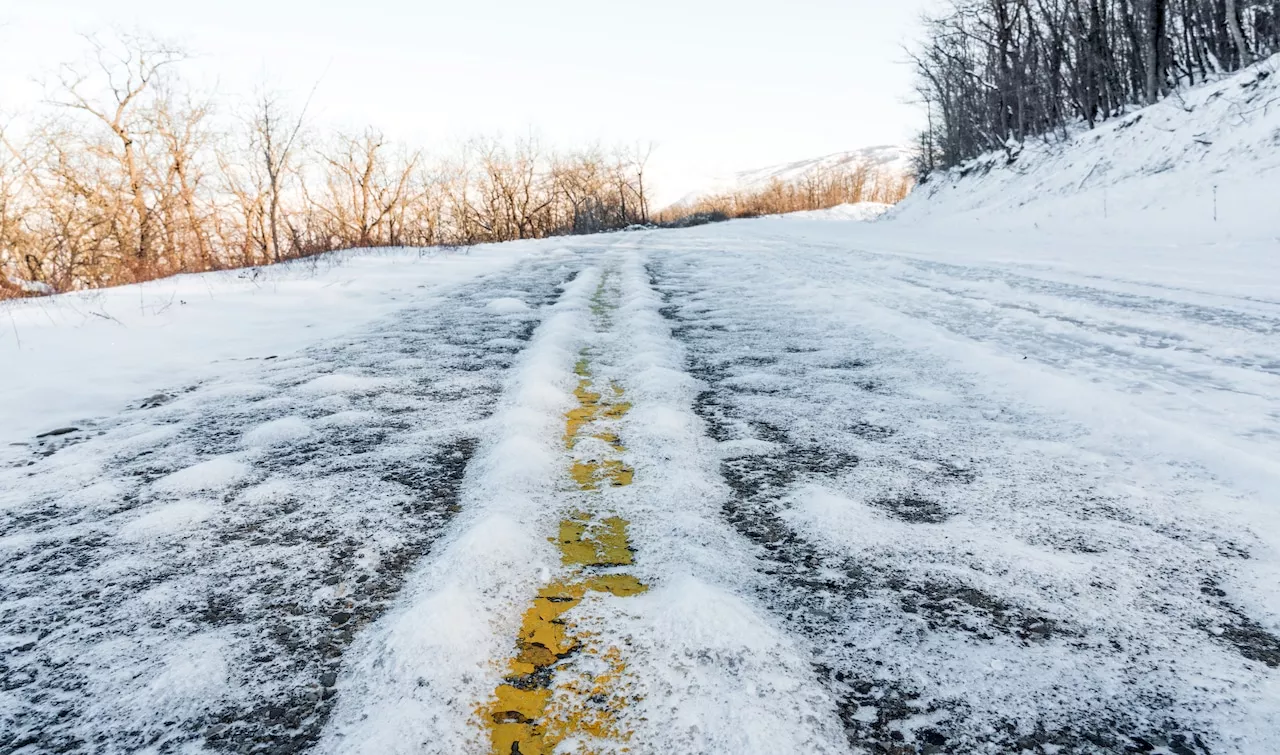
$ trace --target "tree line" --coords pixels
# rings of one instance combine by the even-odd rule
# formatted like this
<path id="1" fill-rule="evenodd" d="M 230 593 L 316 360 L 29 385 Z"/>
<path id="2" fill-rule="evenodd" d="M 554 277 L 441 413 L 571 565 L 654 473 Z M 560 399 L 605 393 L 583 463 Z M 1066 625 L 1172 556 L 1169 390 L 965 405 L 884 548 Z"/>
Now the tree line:
<path id="1" fill-rule="evenodd" d="M 345 247 L 463 245 L 617 229 L 650 221 L 650 188 L 645 181 L 649 148 L 550 150 L 534 139 L 476 139 L 445 158 L 430 158 L 424 150 L 392 142 L 376 129 L 321 134 L 308 127 L 306 106 L 292 107 L 280 95 L 261 94 L 233 115 L 185 85 L 178 72 L 185 52 L 147 37 L 90 38 L 89 64 L 64 66 L 53 83 L 46 108 L 24 115 L 20 128 L 0 126 L 0 298 L 127 284 L 182 273 L 267 264 Z"/>
<path id="2" fill-rule="evenodd" d="M 666 209 L 659 216 L 659 221 L 673 225 L 824 209 L 846 204 L 865 202 L 898 203 L 910 192 L 915 182 L 912 176 L 877 167 L 868 162 L 861 161 L 837 166 L 818 166 L 788 180 L 774 178 L 762 185 L 701 196 Z"/>
<path id="3" fill-rule="evenodd" d="M 1004 148 L 1033 136 L 1064 134 L 1072 123 L 1095 124 L 1123 113 L 1129 105 L 1153 103 L 1180 85 L 1198 83 L 1238 69 L 1280 51 L 1280 0 L 953 0 L 947 9 L 925 19 L 923 42 L 912 53 L 920 93 L 929 121 L 919 140 L 918 173 L 923 176 L 936 169 L 955 166 L 984 152 Z"/>

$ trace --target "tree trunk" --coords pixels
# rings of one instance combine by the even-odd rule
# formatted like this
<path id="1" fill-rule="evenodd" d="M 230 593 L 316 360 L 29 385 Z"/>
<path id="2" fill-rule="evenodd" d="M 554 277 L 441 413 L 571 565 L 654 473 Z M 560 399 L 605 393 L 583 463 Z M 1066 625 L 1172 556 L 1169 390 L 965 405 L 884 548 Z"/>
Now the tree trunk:
<path id="1" fill-rule="evenodd" d="M 113 127 L 123 144 L 123 157 L 130 186 L 132 205 L 137 216 L 138 228 L 138 247 L 136 251 L 138 260 L 145 264 L 150 253 L 150 240 L 149 235 L 150 215 L 146 202 L 132 139 L 122 127 L 117 125 Z"/>
<path id="2" fill-rule="evenodd" d="M 1150 14 L 1148 20 L 1148 31 L 1146 43 L 1147 82 L 1146 91 L 1147 104 L 1154 104 L 1162 93 L 1166 69 L 1165 50 L 1165 20 L 1167 0 L 1150 0 Z"/>
<path id="3" fill-rule="evenodd" d="M 1226 0 L 1226 22 L 1230 35 L 1238 53 L 1241 67 L 1249 65 L 1252 61 L 1240 22 L 1240 18 L 1237 6 L 1237 0 Z"/>
<path id="4" fill-rule="evenodd" d="M 278 186 L 274 180 L 271 182 L 271 194 L 269 204 L 269 223 L 270 241 L 272 249 L 270 253 L 272 261 L 277 262 L 281 261 L 278 221 L 279 213 L 279 191 Z"/>

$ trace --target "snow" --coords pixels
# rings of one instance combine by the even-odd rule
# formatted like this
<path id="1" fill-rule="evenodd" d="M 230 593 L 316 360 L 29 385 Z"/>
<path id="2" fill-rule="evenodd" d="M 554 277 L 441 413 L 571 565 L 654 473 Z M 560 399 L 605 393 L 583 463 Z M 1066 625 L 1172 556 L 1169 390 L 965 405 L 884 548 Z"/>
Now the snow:
<path id="1" fill-rule="evenodd" d="M 777 752 L 833 753 L 846 751 L 831 699 L 801 671 L 806 667 L 793 641 L 783 635 L 757 609 L 732 592 L 689 576 L 671 578 L 663 587 L 637 599 L 636 616 L 625 626 L 641 662 L 635 669 L 642 701 L 632 712 L 637 737 L 652 752 L 712 753 Z"/>
<path id="2" fill-rule="evenodd" d="M 223 456 L 210 459 L 172 473 L 156 481 L 152 487 L 158 492 L 179 493 L 192 493 L 204 491 L 219 491 L 229 487 L 249 475 L 250 467 L 238 459 L 228 456 Z"/>
<path id="3" fill-rule="evenodd" d="M 259 361 L 353 331 L 374 320 L 423 301 L 439 288 L 502 270 L 526 257 L 555 254 L 559 246 L 546 241 L 474 248 L 464 253 L 409 249 L 342 252 L 266 268 L 177 277 L 143 284 L 43 298 L 0 302 L 0 396 L 0 443 L 21 442 L 36 434 L 120 409 L 160 390 L 178 389 L 211 376 L 225 377 L 238 370 L 251 372 Z"/>
<path id="4" fill-rule="evenodd" d="M 314 431 L 312 424 L 302 417 L 290 416 L 264 423 L 245 433 L 243 437 L 243 444 L 248 447 L 284 445 L 302 440 L 312 435 Z"/>
<path id="5" fill-rule="evenodd" d="M 56 293 L 52 286 L 46 283 L 38 281 L 30 281 L 18 278 L 10 277 L 9 282 L 24 292 L 43 296 L 52 295 Z"/>
<path id="6" fill-rule="evenodd" d="M 491 426 L 498 431 L 476 457 L 457 526 L 407 580 L 411 586 L 397 608 L 360 637 L 340 683 L 346 692 L 318 749 L 323 753 L 453 753 L 480 750 L 483 731 L 471 721 L 476 709 L 501 680 L 501 665 L 518 627 L 523 605 L 532 599 L 544 573 L 560 562 L 547 540 L 558 520 L 546 517 L 559 475 L 558 445 L 563 433 L 561 416 L 571 405 L 572 371 L 598 271 L 587 269 L 577 275 L 534 336 L 504 392 L 507 397 Z"/>
<path id="7" fill-rule="evenodd" d="M 1280 221 L 1275 192 L 1280 157 L 1280 55 L 1219 81 L 1194 88 L 1091 129 L 1072 128 L 1064 140 L 1031 140 L 1012 154 L 994 153 L 929 179 L 889 215 L 903 223 L 964 233 L 970 230 L 1016 232 L 1037 230 L 1103 242 L 1122 237 L 1160 245 L 1173 254 L 1186 245 L 1213 245 L 1224 257 L 1217 273 L 1235 270 L 1236 263 L 1276 265 L 1274 254 L 1266 254 L 1280 236 Z M 1157 256 L 1144 260 L 1155 274 L 1167 265 Z"/>
<path id="8" fill-rule="evenodd" d="M 153 348 L 131 344 L 117 361 L 100 364 L 101 382 L 116 381 L 129 409 L 103 401 L 104 416 L 77 417 L 77 430 L 0 449 L 0 564 L 5 588 L 0 597 L 0 637 L 21 638 L 6 655 L 0 703 L 0 733 L 25 740 L 28 751 L 63 749 L 91 739 L 111 751 L 219 749 L 246 740 L 276 746 L 315 741 L 332 711 L 338 662 L 361 630 L 386 611 L 411 569 L 458 513 L 463 474 L 515 353 L 566 275 L 562 247 L 527 245 L 503 252 L 496 270 L 478 266 L 419 301 L 379 304 L 353 318 L 376 317 L 348 333 L 310 341 L 305 326 L 270 336 L 295 345 L 273 359 L 181 366 L 178 371 L 202 376 L 197 385 L 150 384 L 131 397 L 123 390 L 135 368 L 123 356 Z M 495 316 L 485 303 L 515 289 L 532 305 L 524 314 Z M 234 324 L 255 313 L 229 294 L 220 319 Z M 478 551 L 494 544 L 494 528 L 481 528 L 467 548 Z"/>
<path id="9" fill-rule="evenodd" d="M 845 677 L 881 685 L 897 707 L 907 703 L 939 717 L 930 727 L 974 748 L 1006 724 L 1021 732 L 1092 726 L 1117 710 L 1134 719 L 1118 728 L 1146 738 L 1141 721 L 1170 716 L 1177 736 L 1200 736 L 1216 748 L 1263 753 L 1272 745 L 1279 707 L 1266 665 L 1233 648 L 1213 626 L 1280 631 L 1280 591 L 1273 579 L 1280 552 L 1276 419 L 1280 376 L 1263 368 L 1278 356 L 1276 305 L 1124 284 L 1092 274 L 1068 278 L 1060 269 L 1011 262 L 984 248 L 926 246 L 908 254 L 862 251 L 893 231 L 892 223 L 829 224 L 779 217 L 682 232 L 653 240 L 659 278 L 710 388 L 699 413 L 723 423 L 726 480 L 738 490 L 741 531 L 767 545 L 781 575 L 817 559 L 827 570 L 815 595 L 812 576 L 765 587 L 796 634 L 808 635 L 823 665 Z M 921 727 L 894 712 L 860 724 L 858 736 L 867 740 Z M 1251 342 L 1254 367 L 1218 362 L 1215 345 L 1226 335 Z M 842 704 L 866 707 L 854 688 Z M 1234 304 L 1258 319 L 1233 315 Z"/>
<path id="10" fill-rule="evenodd" d="M 617 508 L 630 516 L 639 575 L 656 589 L 625 606 L 631 615 L 598 630 L 612 633 L 634 652 L 636 687 L 641 703 L 625 712 L 625 720 L 651 752 L 723 753 L 730 752 L 845 752 L 833 699 L 809 674 L 801 645 L 783 630 L 753 594 L 757 568 L 734 532 L 718 515 L 719 482 L 714 472 L 717 448 L 692 410 L 699 386 L 685 371 L 684 351 L 659 311 L 663 303 L 649 283 L 644 255 L 633 252 L 622 258 L 619 316 L 625 324 L 600 345 L 602 373 L 614 371 L 634 404 L 621 429 L 637 476 L 634 484 L 619 491 Z"/>
<path id="11" fill-rule="evenodd" d="M 220 694 L 229 686 L 230 678 L 227 656 L 234 652 L 225 639 L 214 634 L 197 636 L 177 645 L 164 659 L 164 667 L 150 682 L 146 691 L 148 700 L 143 708 L 144 716 L 148 707 L 158 704 L 171 706 L 176 712 L 199 708 L 207 704 L 209 697 Z"/>
<path id="12" fill-rule="evenodd" d="M 870 221 L 878 218 L 894 206 L 878 202 L 859 202 L 842 204 L 822 210 L 802 211 L 787 214 L 792 219 L 832 220 L 859 221 Z"/>
<path id="13" fill-rule="evenodd" d="M 300 390 L 316 395 L 334 395 L 351 393 L 358 394 L 375 394 L 387 386 L 386 381 L 380 379 L 346 374 L 329 374 L 311 380 L 302 386 Z"/>
<path id="14" fill-rule="evenodd" d="M 210 503 L 199 501 L 183 501 L 157 507 L 123 526 L 120 531 L 121 536 L 128 539 L 139 540 L 174 533 L 193 526 L 209 518 L 214 512 L 214 507 Z"/>
<path id="15" fill-rule="evenodd" d="M 529 307 L 525 302 L 519 299 L 511 297 L 505 297 L 490 300 L 486 306 L 489 310 L 498 314 L 511 314 L 528 311 Z"/>

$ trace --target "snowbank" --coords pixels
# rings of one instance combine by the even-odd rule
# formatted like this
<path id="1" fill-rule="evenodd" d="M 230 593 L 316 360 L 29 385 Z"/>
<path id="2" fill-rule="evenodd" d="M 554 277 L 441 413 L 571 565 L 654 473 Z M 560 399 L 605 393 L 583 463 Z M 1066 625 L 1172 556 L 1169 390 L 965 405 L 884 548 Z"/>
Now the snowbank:
<path id="1" fill-rule="evenodd" d="M 986 230 L 1039 230 L 1105 238 L 1123 234 L 1178 243 L 1270 241 L 1280 238 L 1280 79 L 1280 55 L 1219 81 L 1194 88 L 1089 130 L 1076 129 L 1063 140 L 1032 141 L 1006 152 L 993 153 L 929 179 L 885 218 L 899 223 L 981 227 Z"/>

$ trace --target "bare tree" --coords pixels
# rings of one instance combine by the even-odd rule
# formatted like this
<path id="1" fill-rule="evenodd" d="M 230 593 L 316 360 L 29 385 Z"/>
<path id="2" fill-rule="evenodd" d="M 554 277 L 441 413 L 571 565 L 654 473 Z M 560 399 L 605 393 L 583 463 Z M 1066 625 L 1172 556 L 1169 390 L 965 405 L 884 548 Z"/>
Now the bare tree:
<path id="1" fill-rule="evenodd" d="M 551 168 L 551 175 L 555 192 L 560 199 L 561 213 L 560 225 L 572 233 L 591 233 L 605 228 L 608 223 L 601 199 L 604 193 L 606 184 L 604 159 L 597 146 L 573 154 L 556 156 Z"/>
<path id="2" fill-rule="evenodd" d="M 879 168 L 862 161 L 818 168 L 790 180 L 774 178 L 763 186 L 701 198 L 693 202 L 665 210 L 660 217 L 661 222 L 679 224 L 683 218 L 698 217 L 736 218 L 824 209 L 843 204 L 870 202 L 896 203 L 907 195 L 914 184 L 913 176 Z"/>
<path id="3" fill-rule="evenodd" d="M 10 280 L 6 272 L 18 268 L 20 250 L 25 246 L 20 222 L 25 210 L 21 205 L 23 192 L 22 180 L 25 170 L 21 148 L 13 143 L 4 126 L 0 124 L 0 295 L 14 296 L 25 292 L 18 284 Z"/>
<path id="4" fill-rule="evenodd" d="M 1252 61 L 1249 49 L 1241 25 L 1237 0 L 1225 0 L 1225 12 L 1227 26 L 1232 40 L 1237 50 L 1242 65 L 1249 65 Z"/>
<path id="5" fill-rule="evenodd" d="M 1146 104 L 1154 104 L 1163 92 L 1165 73 L 1167 69 L 1165 33 L 1165 22 L 1168 0 L 1149 0 L 1148 27 L 1146 39 L 1146 71 L 1147 75 L 1146 92 Z"/>
<path id="6" fill-rule="evenodd" d="M 268 255 L 271 261 L 278 262 L 284 258 L 280 229 L 282 208 L 287 181 L 294 168 L 295 151 L 303 128 L 310 99 L 296 116 L 289 112 L 278 95 L 264 91 L 259 97 L 252 120 L 252 145 L 266 178 L 267 227 Z"/>
<path id="7" fill-rule="evenodd" d="M 209 103 L 186 99 L 181 101 L 173 92 L 166 92 L 155 104 L 151 117 L 153 127 L 163 146 L 163 175 L 156 178 L 163 191 L 164 232 L 174 260 L 181 260 L 188 245 L 195 247 L 199 269 L 210 270 L 216 267 L 207 219 L 210 211 L 201 200 L 201 190 L 208 177 L 199 156 L 208 150 L 213 138 L 206 124 L 212 108 Z"/>
<path id="8" fill-rule="evenodd" d="M 615 180 L 620 201 L 618 222 L 625 225 L 649 222 L 648 195 L 645 188 L 645 173 L 655 147 L 652 143 L 642 146 L 638 143 L 628 148 L 620 148 L 615 154 Z"/>
<path id="9" fill-rule="evenodd" d="M 329 226 L 329 234 L 347 244 L 358 246 L 402 243 L 405 237 L 405 220 L 411 203 L 422 196 L 413 185 L 422 156 L 418 151 L 393 154 L 391 145 L 380 132 L 370 129 L 360 136 L 338 134 L 331 148 L 322 156 L 326 166 L 326 197 L 317 207 Z"/>
<path id="10" fill-rule="evenodd" d="M 376 130 L 304 139 L 310 97 L 300 110 L 291 110 L 277 94 L 261 93 L 253 100 L 247 118 L 225 122 L 217 117 L 212 99 L 190 93 L 171 66 L 184 58 L 181 51 L 144 36 L 122 36 L 105 43 L 89 36 L 90 63 L 62 68 L 46 110 L 26 115 L 27 133 L 20 139 L 0 127 L 0 298 L 138 282 L 178 272 L 266 264 L 302 255 L 355 246 L 464 244 L 616 229 L 649 215 L 644 154 L 617 152 L 612 163 L 596 148 L 561 154 L 543 148 L 535 139 L 475 141 L 452 160 L 428 160 L 423 151 L 395 143 Z"/>
<path id="11" fill-rule="evenodd" d="M 920 136 L 922 176 L 934 168 L 955 166 L 986 151 L 1005 149 L 1010 160 L 1017 156 L 1014 144 L 1030 137 L 1060 135 L 1077 119 L 1090 126 L 1123 113 L 1128 105 L 1156 102 L 1175 82 L 1195 83 L 1248 64 L 1259 56 L 1280 52 L 1280 1 L 1267 0 L 952 0 L 947 8 L 925 19 L 922 43 L 909 52 L 918 77 L 917 91 L 928 112 L 927 132 Z"/>
<path id="12" fill-rule="evenodd" d="M 121 144 L 119 158 L 127 180 L 137 237 L 136 254 L 141 264 L 148 264 L 151 251 L 151 213 L 147 200 L 146 189 L 136 143 L 137 133 L 132 119 L 140 98 L 149 86 L 153 85 L 163 69 L 185 59 L 184 51 L 153 38 L 134 35 L 124 35 L 113 45 L 94 36 L 84 37 L 92 48 L 97 71 L 105 80 L 107 92 L 102 98 L 84 92 L 91 74 L 82 67 L 65 65 L 60 72 L 60 91 L 54 102 L 58 105 L 87 113 L 109 128 Z"/>

